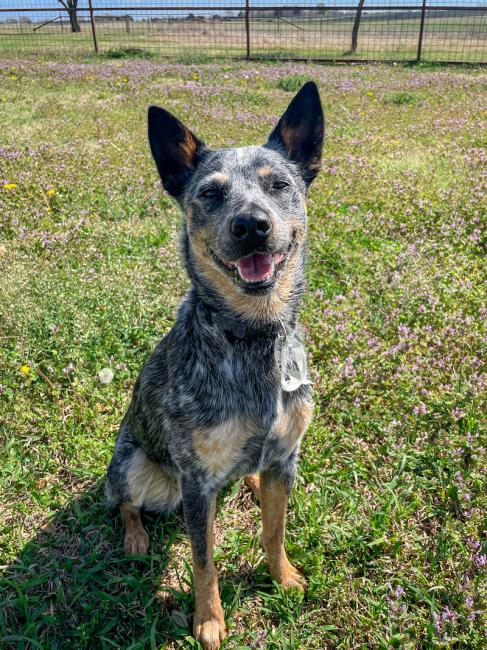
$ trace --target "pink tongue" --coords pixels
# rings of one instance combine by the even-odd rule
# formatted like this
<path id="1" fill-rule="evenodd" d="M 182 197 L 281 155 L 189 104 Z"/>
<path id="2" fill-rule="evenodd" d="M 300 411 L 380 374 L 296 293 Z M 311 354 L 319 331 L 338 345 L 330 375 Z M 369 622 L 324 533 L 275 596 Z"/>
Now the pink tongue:
<path id="1" fill-rule="evenodd" d="M 238 260 L 237 264 L 241 274 L 245 280 L 255 282 L 264 280 L 269 276 L 272 270 L 273 260 L 272 254 L 268 253 L 254 253 Z"/>

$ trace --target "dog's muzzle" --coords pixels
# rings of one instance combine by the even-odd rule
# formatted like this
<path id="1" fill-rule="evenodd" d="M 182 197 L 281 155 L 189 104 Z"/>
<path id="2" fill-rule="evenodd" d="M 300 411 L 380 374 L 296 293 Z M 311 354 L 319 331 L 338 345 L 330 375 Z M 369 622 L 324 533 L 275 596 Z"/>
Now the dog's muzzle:
<path id="1" fill-rule="evenodd" d="M 209 250 L 211 256 L 217 265 L 239 286 L 243 288 L 248 292 L 261 292 L 272 288 L 283 271 L 295 244 L 295 237 L 294 235 L 286 251 L 277 252 L 265 251 L 256 251 L 242 257 L 234 261 L 229 261 L 224 259 L 210 249 Z"/>

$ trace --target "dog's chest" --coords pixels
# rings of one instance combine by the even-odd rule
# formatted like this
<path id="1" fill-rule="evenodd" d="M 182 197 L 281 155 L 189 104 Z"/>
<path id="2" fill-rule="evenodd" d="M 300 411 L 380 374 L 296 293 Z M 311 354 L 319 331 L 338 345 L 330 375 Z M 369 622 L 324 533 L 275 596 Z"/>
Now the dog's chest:
<path id="1" fill-rule="evenodd" d="M 267 439 L 275 427 L 281 409 L 281 389 L 271 345 L 256 346 L 238 345 L 222 345 L 206 355 L 204 363 L 200 362 L 193 367 L 192 380 L 189 390 L 192 394 L 191 407 L 194 411 L 195 425 L 191 429 L 191 446 L 200 467 L 210 476 L 220 481 L 231 475 L 242 460 L 251 466 L 259 464 Z"/>
<path id="2" fill-rule="evenodd" d="M 276 363 L 272 341 L 256 345 L 248 345 L 243 342 L 231 345 L 215 341 L 205 341 L 205 345 L 200 346 L 196 355 L 179 364 L 176 380 L 171 382 L 165 400 L 168 408 L 175 421 L 184 412 L 185 419 L 192 428 L 212 428 L 230 420 L 252 422 L 252 429 L 257 431 L 268 430 L 277 416 L 278 406 L 281 395 L 281 388 L 279 370 Z"/>
<path id="3" fill-rule="evenodd" d="M 201 468 L 211 477 L 218 481 L 233 478 L 258 471 L 274 463 L 278 463 L 288 457 L 299 442 L 310 421 L 312 413 L 312 403 L 306 391 L 306 394 L 283 403 L 282 398 L 278 401 L 275 414 L 270 421 L 266 421 L 266 426 L 257 418 L 239 414 L 233 416 L 215 426 L 195 429 L 192 433 L 192 447 Z"/>
<path id="4" fill-rule="evenodd" d="M 236 355 L 232 349 L 222 361 L 220 377 L 221 383 L 213 400 L 222 400 L 217 410 L 224 414 L 222 420 L 208 426 L 195 428 L 192 433 L 192 446 L 200 465 L 210 476 L 221 479 L 257 471 L 270 462 L 288 455 L 298 442 L 309 421 L 312 406 L 307 395 L 288 395 L 285 400 L 280 381 L 280 370 L 276 363 L 273 350 L 260 350 L 260 355 L 244 355 L 240 349 Z"/>

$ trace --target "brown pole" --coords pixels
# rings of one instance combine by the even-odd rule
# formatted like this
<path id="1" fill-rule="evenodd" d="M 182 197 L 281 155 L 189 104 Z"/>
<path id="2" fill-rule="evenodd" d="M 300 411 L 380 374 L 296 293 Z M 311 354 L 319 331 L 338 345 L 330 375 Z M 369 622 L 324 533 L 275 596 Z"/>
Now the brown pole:
<path id="1" fill-rule="evenodd" d="M 425 20 L 426 4 L 426 0 L 423 0 L 422 8 L 421 13 L 420 27 L 418 41 L 417 54 L 416 58 L 416 62 L 420 62 L 422 53 L 423 37 Z"/>
<path id="2" fill-rule="evenodd" d="M 95 52 L 98 54 L 98 46 L 96 34 L 95 20 L 94 15 L 92 0 L 88 0 L 89 6 L 90 18 L 92 33 L 93 40 Z"/>
<path id="3" fill-rule="evenodd" d="M 249 0 L 246 0 L 245 11 L 245 16 L 246 38 L 246 57 L 249 61 L 251 57 L 250 52 L 250 7 Z"/>

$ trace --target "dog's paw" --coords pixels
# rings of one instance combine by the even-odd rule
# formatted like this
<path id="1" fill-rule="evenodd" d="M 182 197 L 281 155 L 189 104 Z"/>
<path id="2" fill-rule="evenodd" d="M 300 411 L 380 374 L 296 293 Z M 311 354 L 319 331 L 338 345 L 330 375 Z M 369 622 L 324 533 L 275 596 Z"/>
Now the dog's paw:
<path id="1" fill-rule="evenodd" d="M 226 628 L 223 616 L 223 614 L 214 614 L 205 617 L 195 613 L 194 624 L 193 628 L 194 636 L 203 646 L 204 650 L 219 650 L 221 642 L 226 638 Z"/>
<path id="2" fill-rule="evenodd" d="M 286 589 L 296 588 L 303 591 L 307 588 L 307 583 L 302 573 L 289 562 L 287 562 L 282 565 L 272 572 L 273 577 L 277 583 L 284 587 Z"/>
<path id="3" fill-rule="evenodd" d="M 147 554 L 149 547 L 149 534 L 142 528 L 138 528 L 134 530 L 126 531 L 124 543 L 124 551 L 125 555 L 143 555 Z"/>

